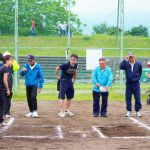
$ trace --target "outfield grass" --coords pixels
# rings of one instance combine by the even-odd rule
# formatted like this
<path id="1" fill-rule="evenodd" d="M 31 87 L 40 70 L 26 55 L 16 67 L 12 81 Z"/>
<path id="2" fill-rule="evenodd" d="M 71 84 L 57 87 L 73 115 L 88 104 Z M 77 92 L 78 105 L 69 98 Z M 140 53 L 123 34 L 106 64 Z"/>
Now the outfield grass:
<path id="1" fill-rule="evenodd" d="M 74 100 L 92 100 L 92 84 L 82 84 L 76 83 L 75 86 L 75 96 Z M 38 95 L 38 100 L 57 100 L 56 85 L 56 83 L 49 83 L 44 85 L 43 92 L 39 94 Z M 109 100 L 111 101 L 115 100 L 120 101 L 124 101 L 124 95 L 120 94 L 120 85 L 118 84 L 113 84 L 109 91 Z M 25 86 L 24 86 L 21 84 L 20 83 L 19 91 L 17 95 L 15 94 L 13 98 L 15 100 L 26 100 L 25 91 Z M 141 86 L 142 100 L 145 101 L 147 99 L 148 95 L 146 92 L 149 88 L 149 84 L 146 84 L 142 83 Z M 125 91 L 125 84 L 123 87 Z"/>
<path id="2" fill-rule="evenodd" d="M 67 38 L 65 37 L 19 37 L 19 47 L 29 47 L 27 48 L 20 48 L 19 51 L 19 56 L 26 56 L 26 55 L 34 53 L 34 55 L 39 56 L 57 56 L 57 57 L 66 55 L 64 51 L 67 45 Z M 114 36 L 99 35 L 96 35 L 92 36 L 76 36 L 71 38 L 71 53 L 76 53 L 81 57 L 85 56 L 86 52 L 86 48 L 115 48 L 116 46 L 116 37 Z M 124 45 L 126 48 L 150 48 L 150 38 L 140 37 L 126 36 L 125 39 Z M 14 40 L 12 36 L 1 36 L 0 39 L 0 47 L 8 47 L 0 50 L 2 52 L 3 52 L 7 50 L 11 51 L 13 54 Z M 134 50 L 136 56 L 143 57 L 149 57 L 150 55 L 150 51 L 148 50 Z M 104 50 L 103 53 L 104 56 L 114 56 L 114 50 Z M 129 51 L 133 51 L 132 49 L 131 50 L 127 50 L 126 49 L 125 54 Z M 117 52 L 117 56 L 119 56 L 119 49 Z M 34 48 L 32 47 L 38 47 L 39 49 Z M 47 48 L 42 48 L 46 46 Z M 57 46 L 57 50 L 55 49 Z M 50 48 L 49 49 L 48 47 L 52 47 Z"/>

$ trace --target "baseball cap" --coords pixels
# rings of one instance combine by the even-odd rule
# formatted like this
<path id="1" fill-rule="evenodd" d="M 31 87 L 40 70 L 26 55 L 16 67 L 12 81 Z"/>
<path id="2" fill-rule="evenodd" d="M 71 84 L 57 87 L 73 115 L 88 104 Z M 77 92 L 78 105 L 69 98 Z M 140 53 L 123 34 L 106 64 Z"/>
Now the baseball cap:
<path id="1" fill-rule="evenodd" d="M 134 53 L 130 52 L 128 53 L 128 57 L 133 56 L 135 56 Z"/>
<path id="2" fill-rule="evenodd" d="M 12 56 L 10 55 L 12 54 L 8 51 L 5 51 L 3 54 L 4 57 L 8 55 Z"/>
<path id="3" fill-rule="evenodd" d="M 27 58 L 27 60 L 34 60 L 35 59 L 33 55 L 28 55 Z"/>

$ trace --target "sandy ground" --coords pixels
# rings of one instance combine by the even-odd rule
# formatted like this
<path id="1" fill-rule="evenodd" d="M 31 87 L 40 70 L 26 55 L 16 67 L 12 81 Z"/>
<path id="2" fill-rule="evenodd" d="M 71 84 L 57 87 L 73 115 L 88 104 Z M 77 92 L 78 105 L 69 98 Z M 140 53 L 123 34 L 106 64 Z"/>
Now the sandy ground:
<path id="1" fill-rule="evenodd" d="M 99 150 L 97 149 L 106 150 L 150 150 L 150 138 L 148 139 L 144 138 L 150 136 L 150 130 L 144 128 L 135 123 L 128 118 L 124 117 L 125 111 L 125 103 L 121 102 L 110 102 L 108 109 L 108 117 L 106 118 L 97 117 L 97 118 L 92 117 L 92 101 L 87 101 L 81 102 L 74 101 L 72 105 L 72 110 L 76 115 L 72 117 L 61 118 L 57 117 L 57 101 L 39 101 L 38 106 L 39 114 L 40 118 L 27 118 L 23 116 L 28 112 L 28 108 L 26 102 L 13 102 L 12 109 L 12 113 L 15 120 L 13 124 L 5 132 L 1 133 L 0 140 L 0 150 L 49 150 L 53 149 L 58 150 Z M 143 108 L 142 110 L 143 114 L 143 118 L 132 117 L 143 123 L 150 128 L 150 106 L 143 104 Z M 93 126 L 97 127 L 96 129 L 102 133 L 106 137 L 103 139 L 97 132 L 93 130 Z M 123 138 L 114 139 L 114 137 L 129 137 L 129 139 L 121 139 Z M 136 139 L 130 139 L 130 137 L 136 137 Z M 63 137 L 61 140 L 61 135 Z M 139 137 L 144 137 L 143 139 Z"/>

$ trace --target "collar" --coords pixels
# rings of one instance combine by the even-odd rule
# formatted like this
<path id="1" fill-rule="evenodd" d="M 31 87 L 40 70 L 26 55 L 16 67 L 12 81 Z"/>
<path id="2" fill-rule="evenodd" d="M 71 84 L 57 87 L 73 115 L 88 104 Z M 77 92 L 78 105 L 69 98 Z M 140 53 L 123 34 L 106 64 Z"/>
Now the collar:
<path id="1" fill-rule="evenodd" d="M 102 72 L 106 70 L 107 69 L 107 65 L 104 70 L 101 69 L 99 65 L 99 68 Z"/>
<path id="2" fill-rule="evenodd" d="M 32 71 L 35 67 L 36 65 L 36 61 L 35 64 L 33 66 L 29 65 L 29 66 Z"/>
<path id="3" fill-rule="evenodd" d="M 129 62 L 130 65 L 134 65 L 135 64 L 135 60 L 134 63 L 131 63 Z"/>

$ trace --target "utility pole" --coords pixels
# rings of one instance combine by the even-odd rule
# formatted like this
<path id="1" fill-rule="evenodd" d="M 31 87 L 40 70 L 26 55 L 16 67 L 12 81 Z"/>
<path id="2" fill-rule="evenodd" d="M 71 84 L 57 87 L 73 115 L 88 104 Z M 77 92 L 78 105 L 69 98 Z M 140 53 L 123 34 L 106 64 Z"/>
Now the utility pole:
<path id="1" fill-rule="evenodd" d="M 18 0 L 15 0 L 15 40 L 14 38 L 15 44 L 15 54 L 14 52 L 15 56 L 15 59 L 18 63 Z M 14 92 L 17 93 L 18 91 L 18 75 L 17 70 L 14 74 Z"/>
<path id="2" fill-rule="evenodd" d="M 118 24 L 120 35 L 120 61 L 122 61 L 124 56 L 124 0 L 118 0 L 119 6 L 118 4 L 119 8 L 118 10 L 119 12 L 119 16 L 118 14 L 119 20 Z M 120 70 L 120 91 L 122 95 L 123 93 L 123 72 L 124 71 Z"/>
<path id="3" fill-rule="evenodd" d="M 71 36 L 71 23 L 70 25 L 71 17 L 71 0 L 67 0 L 68 10 L 68 29 L 67 34 L 68 32 L 67 37 L 67 45 L 66 54 L 66 58 L 67 60 L 70 56 L 70 50 Z"/>

